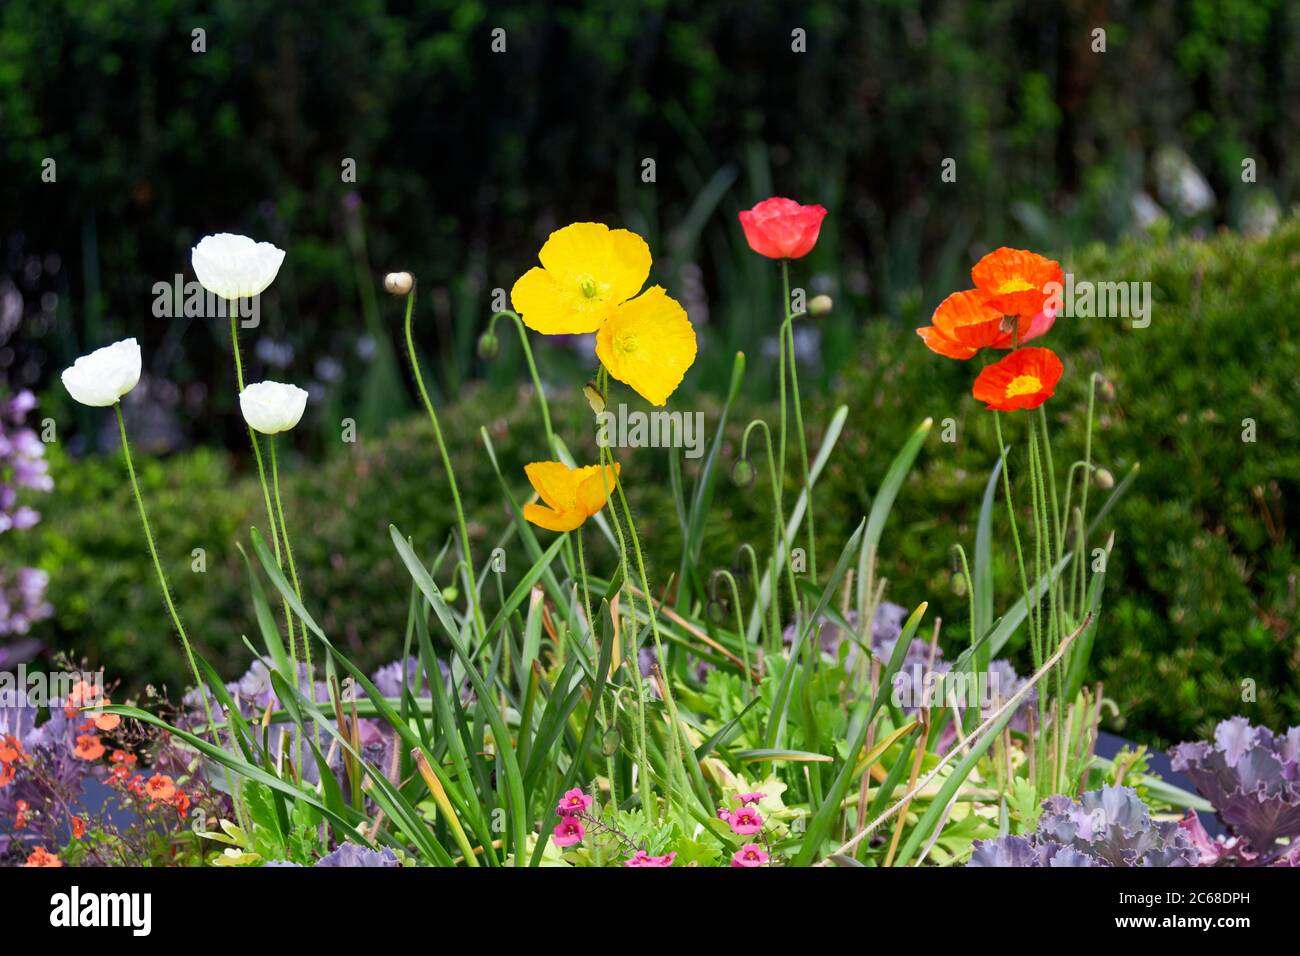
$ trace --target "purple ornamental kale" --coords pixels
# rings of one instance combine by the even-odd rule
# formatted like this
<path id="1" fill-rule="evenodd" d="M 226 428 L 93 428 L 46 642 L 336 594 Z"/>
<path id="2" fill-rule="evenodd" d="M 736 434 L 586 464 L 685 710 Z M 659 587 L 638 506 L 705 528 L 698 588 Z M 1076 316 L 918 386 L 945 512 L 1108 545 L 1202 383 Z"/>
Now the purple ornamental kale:
<path id="1" fill-rule="evenodd" d="M 1190 837 L 1177 822 L 1153 822 L 1148 809 L 1132 788 L 1106 786 L 1083 794 L 1077 803 L 1064 794 L 1051 797 L 1043 803 L 1044 811 L 1033 834 L 977 842 L 968 867 L 1042 866 L 1071 866 L 1160 867 L 1196 865 L 1200 856 Z"/>
<path id="2" fill-rule="evenodd" d="M 1173 769 L 1188 774 L 1203 797 L 1210 801 L 1223 824 L 1244 843 L 1242 860 L 1254 859 L 1259 863 L 1272 863 L 1300 843 L 1300 727 L 1292 727 L 1283 735 L 1274 735 L 1268 728 L 1252 726 L 1243 716 L 1224 720 L 1216 727 L 1214 745 L 1204 741 L 1179 744 L 1170 751 Z"/>

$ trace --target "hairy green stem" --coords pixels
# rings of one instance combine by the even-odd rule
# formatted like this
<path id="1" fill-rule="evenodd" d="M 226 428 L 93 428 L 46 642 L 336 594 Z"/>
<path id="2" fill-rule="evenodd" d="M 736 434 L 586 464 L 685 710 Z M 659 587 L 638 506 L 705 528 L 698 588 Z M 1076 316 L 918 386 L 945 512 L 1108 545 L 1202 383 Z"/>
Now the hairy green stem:
<path id="1" fill-rule="evenodd" d="M 435 438 L 446 474 L 457 518 L 457 526 L 461 548 L 466 565 L 465 571 L 469 593 L 470 608 L 478 639 L 483 640 L 486 635 L 486 628 L 481 611 L 480 600 L 464 512 L 454 472 L 437 415 L 426 388 L 415 348 L 412 332 L 412 320 L 415 289 L 413 285 L 407 296 L 404 324 L 405 338 L 414 378 L 423 403 L 433 426 Z"/>

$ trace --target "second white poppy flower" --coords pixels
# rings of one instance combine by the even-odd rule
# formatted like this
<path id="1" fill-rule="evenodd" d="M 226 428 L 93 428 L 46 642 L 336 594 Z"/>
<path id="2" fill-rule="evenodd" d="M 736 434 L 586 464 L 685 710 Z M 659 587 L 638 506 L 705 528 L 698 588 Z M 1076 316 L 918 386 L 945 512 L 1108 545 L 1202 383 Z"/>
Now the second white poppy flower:
<path id="1" fill-rule="evenodd" d="M 269 242 L 257 242 L 247 236 L 225 233 L 206 236 L 193 248 L 191 256 L 193 268 L 200 284 L 211 293 L 228 300 L 253 297 L 260 294 L 273 282 L 284 259 L 286 253 Z"/>
<path id="2" fill-rule="evenodd" d="M 304 413 L 308 392 L 296 386 L 272 381 L 265 381 L 248 385 L 239 395 L 241 411 L 248 425 L 258 432 L 271 435 L 286 431 L 296 426 Z"/>

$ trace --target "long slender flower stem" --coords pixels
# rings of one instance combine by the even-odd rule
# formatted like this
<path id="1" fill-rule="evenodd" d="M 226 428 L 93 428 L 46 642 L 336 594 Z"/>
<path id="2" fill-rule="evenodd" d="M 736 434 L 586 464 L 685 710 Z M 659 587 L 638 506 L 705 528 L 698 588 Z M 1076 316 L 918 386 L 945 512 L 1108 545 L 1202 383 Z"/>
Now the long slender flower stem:
<path id="1" fill-rule="evenodd" d="M 638 767 L 636 785 L 646 824 L 652 826 L 657 820 L 657 807 L 653 802 L 650 787 L 650 773 L 644 683 L 641 676 L 635 606 L 632 590 L 628 589 L 631 626 L 630 654 L 625 655 L 624 665 L 629 668 L 637 701 L 638 740 L 637 745 Z M 614 507 L 610 506 L 610 517 L 617 536 L 622 581 L 626 583 L 629 577 L 629 566 L 626 543 L 621 523 Z M 612 501 L 613 490 L 609 484 L 608 474 L 616 470 L 611 450 L 602 446 L 599 450 L 603 490 L 607 501 Z M 598 374 L 598 387 L 604 395 L 605 383 L 603 377 Z"/>
<path id="2" fill-rule="evenodd" d="M 1024 556 L 1019 533 L 1017 518 L 1012 498 L 1006 455 L 1006 448 L 1000 424 L 1001 412 L 994 412 L 995 427 L 1000 453 L 1003 486 L 1017 562 L 1026 609 L 1026 623 L 1031 639 L 1031 647 L 1035 660 L 1035 668 L 1041 665 L 1041 649 L 1038 645 L 1038 639 L 1031 613 L 1032 601 L 1024 560 Z"/>
<path id="3" fill-rule="evenodd" d="M 781 334 L 786 339 L 789 362 L 790 381 L 803 481 L 807 496 L 807 509 L 806 513 L 809 549 L 809 574 L 813 581 L 817 581 L 816 542 L 814 526 L 814 497 L 812 493 L 810 467 L 806 434 L 803 421 L 800 392 L 797 374 L 797 362 L 793 326 L 794 317 L 790 303 L 789 260 L 783 258 L 782 267 L 785 317 L 782 324 Z"/>
<path id="4" fill-rule="evenodd" d="M 548 453 L 557 453 L 556 444 L 548 404 L 529 342 L 526 329 L 519 315 L 511 310 L 504 310 L 494 314 L 489 321 L 489 331 L 493 331 L 497 320 L 503 316 L 512 319 L 517 329 L 523 352 L 540 408 L 547 440 Z"/>
<path id="5" fill-rule="evenodd" d="M 278 567 L 281 566 L 280 538 L 260 446 L 257 436 L 251 425 L 245 423 L 256 462 L 267 515 L 274 556 Z M 231 325 L 232 348 L 236 372 L 238 391 L 241 395 L 245 387 L 238 333 L 238 312 L 235 301 L 230 301 L 229 306 Z M 296 669 L 296 659 L 294 645 L 294 629 L 292 612 L 287 601 L 282 602 L 288 633 L 290 658 Z"/>
<path id="6" fill-rule="evenodd" d="M 592 614 L 588 580 L 582 538 L 582 529 L 580 525 L 571 535 L 576 541 L 576 550 L 585 612 L 593 648 L 596 641 L 596 625 Z M 616 769 L 614 755 L 606 755 L 606 773 L 608 781 L 610 803 L 616 807 L 618 803 L 616 779 Z M 607 721 L 604 695 L 599 701 L 593 702 L 593 706 L 598 706 L 602 726 L 608 731 L 609 725 Z M 601 656 L 595 655 L 598 662 Z"/>
<path id="7" fill-rule="evenodd" d="M 221 744 L 205 683 L 200 674 L 192 647 L 175 606 L 157 550 L 133 463 L 120 402 L 114 403 L 125 462 L 148 547 L 167 609 L 181 641 L 195 684 L 195 689 L 200 698 L 214 745 L 220 748 Z M 229 768 L 225 768 L 227 787 L 237 814 L 241 814 L 242 801 L 234 787 Z"/>
<path id="8" fill-rule="evenodd" d="M 275 437 L 271 435 L 268 440 L 272 470 L 272 478 L 275 502 L 279 517 L 281 533 L 284 543 L 284 549 L 295 594 L 301 604 L 302 598 L 302 591 L 297 573 L 290 540 L 285 512 L 281 497 Z M 308 630 L 304 622 L 301 626 L 302 644 L 308 676 L 309 694 L 312 704 L 316 703 L 314 674 Z M 291 648 L 293 645 L 292 629 L 290 634 Z M 295 673 L 294 680 L 299 679 Z"/>
<path id="9" fill-rule="evenodd" d="M 413 373 L 419 392 L 434 429 L 435 438 L 445 470 L 457 517 L 459 539 L 466 565 L 465 571 L 468 583 L 470 607 L 479 640 L 485 637 L 486 628 L 482 615 L 472 555 L 463 508 L 455 476 L 437 415 L 426 389 L 414 344 L 412 332 L 412 319 L 415 290 L 414 285 L 407 296 L 404 326 L 405 339 Z"/>

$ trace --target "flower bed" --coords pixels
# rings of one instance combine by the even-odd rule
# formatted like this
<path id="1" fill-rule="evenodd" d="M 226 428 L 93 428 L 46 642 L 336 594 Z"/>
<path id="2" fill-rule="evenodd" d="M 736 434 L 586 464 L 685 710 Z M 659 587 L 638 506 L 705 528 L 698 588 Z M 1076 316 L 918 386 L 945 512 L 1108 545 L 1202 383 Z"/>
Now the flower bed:
<path id="1" fill-rule="evenodd" d="M 63 373 L 63 385 L 78 403 L 113 408 L 128 482 L 157 583 L 192 685 L 173 706 L 156 698 L 114 703 L 103 685 L 82 681 L 43 702 L 11 701 L 0 713 L 0 849 L 22 865 L 167 863 L 233 866 L 898 866 L 919 864 L 997 866 L 1295 865 L 1300 728 L 1276 735 L 1239 718 L 1221 723 L 1215 743 L 1183 744 L 1172 755 L 1202 793 L 1189 794 L 1149 773 L 1142 749 L 1105 761 L 1094 754 L 1105 691 L 1092 680 L 1090 653 L 1105 622 L 1103 594 L 1115 538 L 1104 522 L 1132 482 L 1110 478 L 1092 458 L 1096 371 L 1068 369 L 1048 344 L 1061 311 L 1061 265 L 1027 250 L 998 248 L 972 266 L 973 289 L 952 293 L 917 334 L 943 360 L 979 363 L 970 393 L 985 405 L 997 436 L 974 536 L 953 555 L 970 607 L 965 629 L 951 636 L 923 602 L 911 609 L 890 603 L 877 561 L 892 506 L 933 423 L 921 421 L 895 455 L 866 514 L 844 541 L 818 535 L 819 479 L 844 430 L 847 408 L 808 428 L 794 330 L 805 315 L 789 271 L 815 245 L 826 210 L 775 197 L 739 216 L 749 247 L 780 264 L 778 415 L 746 423 L 734 462 L 722 459 L 722 437 L 746 368 L 737 353 L 721 418 L 691 484 L 683 472 L 684 421 L 666 410 L 700 348 L 687 310 L 650 278 L 654 256 L 644 240 L 627 230 L 578 222 L 553 232 L 483 336 L 490 354 L 498 319 L 517 330 L 535 388 L 538 457 L 522 469 L 533 493 L 521 500 L 486 428 L 481 437 L 511 523 L 495 549 L 475 549 L 437 409 L 424 383 L 413 320 L 417 283 L 408 272 L 388 275 L 384 288 L 404 303 L 407 354 L 443 469 L 430 493 L 449 498 L 455 516 L 447 540 L 414 541 L 390 523 L 386 539 L 410 579 L 402 657 L 368 675 L 316 619 L 295 558 L 294 502 L 283 494 L 276 436 L 299 426 L 308 396 L 292 384 L 244 381 L 238 304 L 272 284 L 286 253 L 242 236 L 209 236 L 193 250 L 194 271 L 230 321 L 235 379 L 261 492 L 259 523 L 241 544 L 256 632 L 247 642 L 249 671 L 228 685 L 198 651 L 170 587 L 119 403 L 139 382 L 143 356 L 133 338 L 90 352 Z M 528 346 L 529 335 L 594 335 L 595 375 L 583 388 L 598 437 L 614 409 L 664 436 L 598 440 L 595 462 L 574 461 L 585 437 L 557 431 Z M 638 459 L 666 453 L 682 549 L 674 568 L 651 567 L 626 487 L 638 482 Z M 741 543 L 733 567 L 711 568 L 701 560 L 704 532 L 727 473 L 768 500 L 765 539 Z M 1087 378 L 1089 401 L 1082 458 L 1057 459 L 1046 405 L 1068 375 Z M 994 552 L 1013 560 L 1017 592 L 1000 618 L 993 599 Z M 1022 676 L 998 656 L 1014 638 L 1028 646 L 1032 664 Z M 1213 807 L 1228 833 L 1211 840 L 1196 814 Z M 507 571 L 502 544 L 521 546 L 529 564 Z M 993 515 L 1004 510 L 1009 536 L 995 536 Z M 1026 450 L 1013 458 L 1003 432 Z"/>

